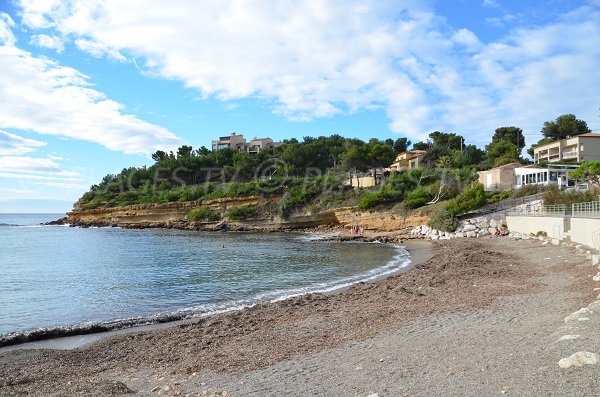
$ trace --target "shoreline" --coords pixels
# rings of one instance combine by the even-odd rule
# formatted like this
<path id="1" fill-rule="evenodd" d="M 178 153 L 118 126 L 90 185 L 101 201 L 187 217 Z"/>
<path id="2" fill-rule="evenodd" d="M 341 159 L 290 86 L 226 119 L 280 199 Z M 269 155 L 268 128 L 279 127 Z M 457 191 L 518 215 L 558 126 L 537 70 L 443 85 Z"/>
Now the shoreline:
<path id="1" fill-rule="evenodd" d="M 216 312 L 203 314 L 180 311 L 126 319 L 62 325 L 8 333 L 0 336 L 0 353 L 23 349 L 73 349 L 116 335 L 174 327 L 219 315 L 246 309 L 257 305 L 273 303 L 316 293 L 329 295 L 337 293 L 346 289 L 357 283 L 376 282 L 389 276 L 403 272 L 431 257 L 431 243 L 423 240 L 413 240 L 402 244 L 408 253 L 409 264 L 402 266 L 391 273 L 385 273 L 372 278 L 363 278 L 335 288 L 330 291 L 309 291 L 278 298 L 261 301 L 248 305 L 234 306 Z M 350 239 L 326 238 L 319 238 L 320 241 L 336 241 L 341 242 L 350 241 L 368 243 L 373 242 L 374 239 L 367 240 L 362 236 Z"/>
<path id="2" fill-rule="evenodd" d="M 564 318 L 596 298 L 593 268 L 588 260 L 574 254 L 575 250 L 565 246 L 542 245 L 536 240 L 511 240 L 507 238 L 445 240 L 431 243 L 434 256 L 406 271 L 375 282 L 357 284 L 332 294 L 313 294 L 232 312 L 169 328 L 118 335 L 72 350 L 17 350 L 0 354 L 0 395 L 120 395 L 131 392 L 147 395 L 194 395 L 229 396 L 266 395 L 347 395 L 363 397 L 377 393 L 381 396 L 478 395 L 510 394 L 517 395 L 572 395 L 578 391 L 589 390 L 591 396 L 600 384 L 595 367 L 561 370 L 556 363 L 578 349 L 600 347 L 600 337 L 593 333 L 574 342 L 562 342 L 562 336 L 572 331 Z"/>

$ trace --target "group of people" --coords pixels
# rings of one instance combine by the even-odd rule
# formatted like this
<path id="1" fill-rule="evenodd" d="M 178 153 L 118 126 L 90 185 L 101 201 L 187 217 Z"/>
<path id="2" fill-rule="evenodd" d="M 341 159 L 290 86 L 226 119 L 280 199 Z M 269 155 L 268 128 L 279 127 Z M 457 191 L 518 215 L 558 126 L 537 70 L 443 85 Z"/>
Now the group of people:
<path id="1" fill-rule="evenodd" d="M 354 235 L 358 235 L 362 236 L 364 232 L 364 228 L 362 225 L 354 224 L 351 229 L 351 234 Z"/>

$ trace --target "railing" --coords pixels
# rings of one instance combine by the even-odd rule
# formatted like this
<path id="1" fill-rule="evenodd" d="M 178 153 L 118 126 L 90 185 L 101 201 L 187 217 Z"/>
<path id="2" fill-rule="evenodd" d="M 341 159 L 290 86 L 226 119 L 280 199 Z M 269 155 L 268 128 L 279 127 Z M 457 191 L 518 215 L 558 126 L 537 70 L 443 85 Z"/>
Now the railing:
<path id="1" fill-rule="evenodd" d="M 562 152 L 562 157 L 577 157 L 578 152 L 576 151 L 578 150 L 575 150 L 571 151 L 566 151 Z"/>
<path id="2" fill-rule="evenodd" d="M 537 194 L 508 199 L 497 202 L 498 203 L 487 204 L 480 208 L 476 210 L 470 212 L 458 217 L 463 219 L 475 217 L 480 216 L 494 212 L 509 210 L 517 206 L 529 203 L 533 201 L 539 200 L 543 199 L 544 193 L 537 193 Z"/>
<path id="3" fill-rule="evenodd" d="M 567 206 L 563 204 L 559 204 L 557 205 L 547 205 L 539 206 L 532 208 L 525 208 L 512 210 L 507 212 L 507 215 L 512 216 L 537 216 L 560 217 L 565 217 L 567 214 Z"/>
<path id="4" fill-rule="evenodd" d="M 600 218 L 600 201 L 595 201 L 591 202 L 578 203 L 572 204 L 572 216 L 575 217 Z"/>

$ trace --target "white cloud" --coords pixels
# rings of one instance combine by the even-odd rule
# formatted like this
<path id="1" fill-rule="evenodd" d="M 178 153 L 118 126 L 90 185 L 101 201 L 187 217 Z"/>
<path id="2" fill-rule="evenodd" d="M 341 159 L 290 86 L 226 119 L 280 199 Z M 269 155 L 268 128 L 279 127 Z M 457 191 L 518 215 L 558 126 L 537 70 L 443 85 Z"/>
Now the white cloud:
<path id="1" fill-rule="evenodd" d="M 0 130 L 0 155 L 20 155 L 33 152 L 37 150 L 37 149 L 46 145 L 46 142 L 39 141 L 31 139 L 24 138 L 14 134 L 9 133 L 5 131 Z"/>
<path id="2" fill-rule="evenodd" d="M 18 156 L 0 156 L 0 171 L 7 173 L 32 174 L 38 174 L 56 177 L 75 177 L 80 176 L 78 172 L 63 170 L 60 164 L 56 161 L 49 158 Z"/>
<path id="3" fill-rule="evenodd" d="M 123 56 L 120 52 L 111 48 L 104 46 L 100 43 L 89 40 L 81 39 L 76 39 L 75 44 L 79 49 L 88 53 L 95 57 L 100 58 L 105 56 L 121 62 L 126 62 L 127 58 Z"/>
<path id="4" fill-rule="evenodd" d="M 158 149 L 173 148 L 182 143 L 181 139 L 165 128 L 152 124 L 126 113 L 123 105 L 109 99 L 101 92 L 92 88 L 86 76 L 75 69 L 63 66 L 47 58 L 34 56 L 30 53 L 14 46 L 14 41 L 7 40 L 4 45 L 0 45 L 0 121 L 0 127 L 31 131 L 43 134 L 55 135 L 102 144 L 109 149 L 130 154 L 148 154 Z M 10 33 L 9 19 L 4 18 L 4 24 L 0 18 L 0 33 L 4 26 Z"/>
<path id="5" fill-rule="evenodd" d="M 494 128 L 504 125 L 518 125 L 530 132 L 537 132 L 544 121 L 569 111 L 588 121 L 596 117 L 597 88 L 600 84 L 600 46 L 590 38 L 600 37 L 600 9 L 596 0 L 547 25 L 516 29 L 498 42 L 484 43 L 470 30 L 449 27 L 445 19 L 435 14 L 429 2 L 412 1 L 394 2 L 334 1 L 304 2 L 242 1 L 202 1 L 171 0 L 168 7 L 157 1 L 98 1 L 23 0 L 23 22 L 32 28 L 52 27 L 62 36 L 74 40 L 81 49 L 95 56 L 135 59 L 145 73 L 184 82 L 186 86 L 222 100 L 258 98 L 273 106 L 274 111 L 291 119 L 306 120 L 365 109 L 382 108 L 388 113 L 391 129 L 419 138 L 435 129 L 463 133 L 477 143 L 486 143 Z M 484 0 L 485 6 L 500 7 L 498 1 Z"/>
<path id="6" fill-rule="evenodd" d="M 61 38 L 57 36 L 51 36 L 43 34 L 39 34 L 31 36 L 30 43 L 37 46 L 54 50 L 60 53 L 64 51 L 64 46 L 63 42 Z"/>
<path id="7" fill-rule="evenodd" d="M 9 15 L 5 13 L 0 13 L 0 44 L 13 45 L 16 40 L 11 28 L 14 27 L 15 23 Z"/>
<path id="8" fill-rule="evenodd" d="M 497 0 L 483 0 L 483 5 L 484 7 L 495 8 L 502 8 Z"/>

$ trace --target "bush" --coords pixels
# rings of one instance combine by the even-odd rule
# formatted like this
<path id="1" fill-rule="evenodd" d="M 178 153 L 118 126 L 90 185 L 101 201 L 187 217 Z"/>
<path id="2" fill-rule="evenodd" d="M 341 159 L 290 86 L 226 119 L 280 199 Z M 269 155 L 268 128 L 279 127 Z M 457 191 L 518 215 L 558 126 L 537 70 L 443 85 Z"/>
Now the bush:
<path id="1" fill-rule="evenodd" d="M 366 192 L 361 195 L 358 204 L 358 210 L 364 210 L 372 208 L 384 202 L 383 197 L 379 192 Z"/>
<path id="2" fill-rule="evenodd" d="M 536 194 L 541 192 L 545 190 L 545 187 L 540 185 L 526 185 L 514 191 L 512 196 L 513 198 L 517 198 Z"/>
<path id="3" fill-rule="evenodd" d="M 449 212 L 446 208 L 440 208 L 433 212 L 430 218 L 427 223 L 428 227 L 446 232 L 451 232 L 455 231 L 458 226 L 458 222 Z"/>
<path id="4" fill-rule="evenodd" d="M 436 187 L 434 186 L 430 186 L 429 188 L 425 187 L 421 187 L 416 189 L 407 195 L 403 202 L 405 208 L 413 209 L 416 208 L 421 207 L 425 205 L 434 198 L 430 191 Z M 437 184 L 438 188 L 439 190 L 439 184 Z"/>
<path id="5" fill-rule="evenodd" d="M 381 204 L 396 202 L 402 200 L 404 196 L 404 190 L 397 190 L 398 185 L 389 184 L 385 184 L 379 191 L 371 192 L 366 192 L 362 193 L 358 203 L 358 210 L 364 210 L 369 209 Z"/>
<path id="6" fill-rule="evenodd" d="M 247 206 L 234 207 L 230 209 L 227 213 L 227 217 L 232 220 L 244 220 L 255 217 L 257 213 L 257 208 L 253 205 L 245 205 Z"/>
<path id="7" fill-rule="evenodd" d="M 584 192 L 571 191 L 567 192 L 563 192 L 559 190 L 557 186 L 551 186 L 545 193 L 543 199 L 545 205 L 561 204 L 570 205 L 576 203 L 598 201 L 598 191 L 592 190 Z"/>
<path id="8" fill-rule="evenodd" d="M 501 192 L 492 193 L 486 200 L 488 204 L 496 203 L 503 200 L 507 199 L 511 197 L 513 192 L 511 191 L 499 191 Z"/>
<path id="9" fill-rule="evenodd" d="M 448 212 L 451 216 L 457 216 L 479 208 L 486 203 L 485 193 L 483 185 L 478 183 L 472 187 L 464 191 L 449 202 L 446 208 Z"/>
<path id="10" fill-rule="evenodd" d="M 221 219 L 221 215 L 208 206 L 202 206 L 192 210 L 188 213 L 187 218 L 192 221 L 201 221 L 205 222 L 210 221 L 217 221 Z"/>

